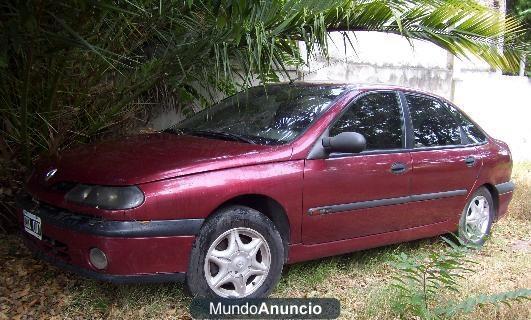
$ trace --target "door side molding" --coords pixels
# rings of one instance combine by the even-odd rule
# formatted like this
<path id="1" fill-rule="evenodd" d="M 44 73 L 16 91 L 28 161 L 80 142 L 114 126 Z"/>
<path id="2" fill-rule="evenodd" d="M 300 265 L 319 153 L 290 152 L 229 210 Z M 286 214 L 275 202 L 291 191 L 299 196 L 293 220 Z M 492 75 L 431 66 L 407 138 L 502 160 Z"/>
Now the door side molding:
<path id="1" fill-rule="evenodd" d="M 336 213 L 354 210 L 401 204 L 412 202 L 432 200 L 465 195 L 467 194 L 467 190 L 461 189 L 463 190 L 456 190 L 439 192 L 422 194 L 391 198 L 384 199 L 380 199 L 333 205 L 313 208 L 308 209 L 307 214 L 310 215 L 325 214 Z"/>

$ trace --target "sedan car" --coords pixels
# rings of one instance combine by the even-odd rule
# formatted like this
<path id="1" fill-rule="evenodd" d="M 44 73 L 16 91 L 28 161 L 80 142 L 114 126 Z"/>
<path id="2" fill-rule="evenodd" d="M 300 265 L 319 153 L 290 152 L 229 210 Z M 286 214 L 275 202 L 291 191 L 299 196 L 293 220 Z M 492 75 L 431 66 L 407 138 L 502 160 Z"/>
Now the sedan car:
<path id="1" fill-rule="evenodd" d="M 161 132 L 131 136 L 118 140 L 83 146 L 65 152 L 58 158 L 38 161 L 19 200 L 21 227 L 25 242 L 38 256 L 60 267 L 87 277 L 119 283 L 132 282 L 161 282 L 185 280 L 192 295 L 227 297 L 261 297 L 268 294 L 278 282 L 284 264 L 313 259 L 453 232 L 466 243 L 483 244 L 494 221 L 506 213 L 515 185 L 510 181 L 512 161 L 508 146 L 503 142 L 492 138 L 449 101 L 431 94 L 401 87 L 299 83 L 254 87 L 226 99 Z"/>

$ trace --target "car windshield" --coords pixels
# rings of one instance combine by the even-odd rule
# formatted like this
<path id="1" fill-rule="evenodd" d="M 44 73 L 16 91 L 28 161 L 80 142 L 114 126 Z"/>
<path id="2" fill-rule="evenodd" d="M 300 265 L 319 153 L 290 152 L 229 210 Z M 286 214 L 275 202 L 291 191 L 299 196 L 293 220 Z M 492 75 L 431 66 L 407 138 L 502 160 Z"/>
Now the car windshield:
<path id="1" fill-rule="evenodd" d="M 345 87 L 325 85 L 300 86 L 292 85 L 270 85 L 250 88 L 226 99 L 196 114 L 167 130 L 187 134 L 207 137 L 217 139 L 233 140 L 251 143 L 274 145 L 288 143 L 297 137 L 321 114 L 326 110 L 337 97 L 345 91 Z"/>

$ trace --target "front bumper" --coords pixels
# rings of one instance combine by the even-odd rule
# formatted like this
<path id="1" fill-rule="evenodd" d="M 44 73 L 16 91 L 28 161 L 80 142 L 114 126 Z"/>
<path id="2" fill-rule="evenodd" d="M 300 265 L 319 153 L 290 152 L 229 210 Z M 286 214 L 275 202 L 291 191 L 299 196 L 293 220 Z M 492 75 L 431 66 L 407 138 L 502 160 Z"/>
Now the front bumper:
<path id="1" fill-rule="evenodd" d="M 203 223 L 203 219 L 164 220 L 158 221 L 114 221 L 95 218 L 70 212 L 44 204 L 35 205 L 27 195 L 18 199 L 21 223 L 22 224 L 23 209 L 41 217 L 42 241 L 22 230 L 24 240 L 29 249 L 39 257 L 61 268 L 89 278 L 117 283 L 158 282 L 178 281 L 183 280 L 188 266 L 191 249 L 195 236 Z M 90 248 L 98 248 L 106 253 L 108 264 L 107 269 L 99 270 L 92 266 L 89 260 L 89 252 Z"/>

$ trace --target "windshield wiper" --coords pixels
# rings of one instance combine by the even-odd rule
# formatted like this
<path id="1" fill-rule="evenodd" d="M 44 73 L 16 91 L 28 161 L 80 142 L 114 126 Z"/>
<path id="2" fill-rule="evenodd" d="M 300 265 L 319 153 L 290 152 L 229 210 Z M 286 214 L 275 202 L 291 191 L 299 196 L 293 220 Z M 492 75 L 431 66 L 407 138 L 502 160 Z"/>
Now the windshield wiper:
<path id="1" fill-rule="evenodd" d="M 176 134 L 179 135 L 184 133 L 184 130 L 181 129 L 176 127 L 171 127 L 164 129 L 160 131 L 160 132 Z"/>
<path id="2" fill-rule="evenodd" d="M 257 144 L 255 143 L 257 142 L 252 139 L 238 134 L 226 132 L 210 130 L 201 130 L 185 129 L 180 130 L 185 134 L 189 134 L 198 136 L 218 138 L 222 138 L 230 140 L 243 142 L 251 144 Z"/>

